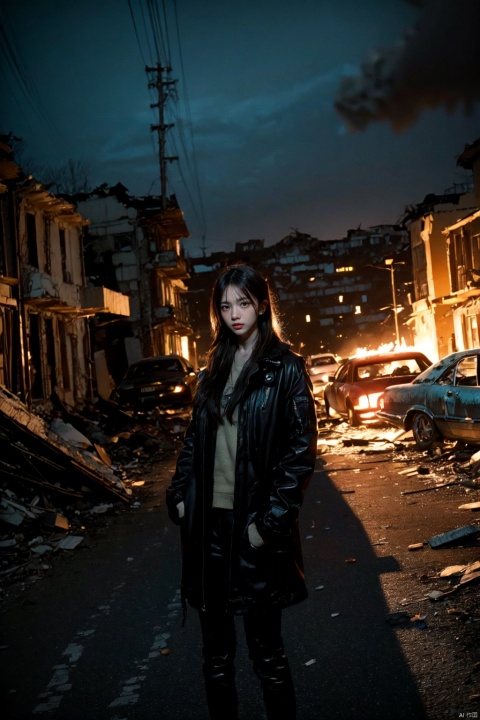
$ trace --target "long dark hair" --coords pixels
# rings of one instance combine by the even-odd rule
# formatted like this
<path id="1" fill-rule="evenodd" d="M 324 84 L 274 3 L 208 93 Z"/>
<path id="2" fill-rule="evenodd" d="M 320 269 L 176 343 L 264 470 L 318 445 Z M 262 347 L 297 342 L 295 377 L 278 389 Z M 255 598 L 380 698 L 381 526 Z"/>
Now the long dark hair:
<path id="1" fill-rule="evenodd" d="M 199 407 L 205 407 L 212 418 L 221 422 L 221 400 L 223 391 L 229 376 L 237 345 L 237 339 L 224 323 L 220 311 L 221 300 L 228 286 L 237 286 L 250 300 L 256 308 L 263 304 L 266 308 L 258 317 L 258 336 L 249 359 L 242 370 L 225 410 L 225 416 L 232 423 L 234 409 L 243 398 L 247 389 L 248 379 L 258 360 L 272 344 L 280 342 L 283 338 L 276 307 L 276 300 L 271 291 L 268 282 L 257 270 L 246 264 L 234 264 L 224 269 L 217 278 L 210 298 L 210 318 L 213 340 L 207 356 L 207 363 L 203 378 L 199 384 L 196 400 Z"/>

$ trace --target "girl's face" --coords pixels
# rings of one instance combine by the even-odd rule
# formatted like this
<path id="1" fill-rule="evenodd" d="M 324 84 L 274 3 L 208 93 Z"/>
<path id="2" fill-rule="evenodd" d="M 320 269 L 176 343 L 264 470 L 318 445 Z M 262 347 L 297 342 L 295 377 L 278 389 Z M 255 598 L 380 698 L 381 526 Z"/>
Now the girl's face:
<path id="1" fill-rule="evenodd" d="M 220 302 L 220 312 L 222 320 L 230 331 L 236 336 L 238 340 L 245 341 L 253 335 L 257 334 L 258 315 L 265 310 L 265 304 L 259 307 L 258 302 L 251 300 L 238 286 L 230 285 L 225 289 Z"/>

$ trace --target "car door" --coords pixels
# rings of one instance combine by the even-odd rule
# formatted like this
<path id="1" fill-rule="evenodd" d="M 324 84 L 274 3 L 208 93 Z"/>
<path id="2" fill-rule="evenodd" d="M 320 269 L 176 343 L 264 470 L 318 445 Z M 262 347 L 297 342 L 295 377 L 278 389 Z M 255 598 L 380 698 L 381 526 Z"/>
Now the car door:
<path id="1" fill-rule="evenodd" d="M 479 377 L 478 354 L 473 354 L 459 360 L 455 369 L 453 386 L 448 389 L 445 395 L 445 401 L 446 419 L 452 438 L 480 442 L 480 394 Z"/>
<path id="2" fill-rule="evenodd" d="M 331 393 L 330 406 L 337 412 L 342 413 L 346 413 L 345 392 L 349 378 L 349 374 L 353 371 L 350 363 L 346 363 L 337 373 L 331 387 Z"/>

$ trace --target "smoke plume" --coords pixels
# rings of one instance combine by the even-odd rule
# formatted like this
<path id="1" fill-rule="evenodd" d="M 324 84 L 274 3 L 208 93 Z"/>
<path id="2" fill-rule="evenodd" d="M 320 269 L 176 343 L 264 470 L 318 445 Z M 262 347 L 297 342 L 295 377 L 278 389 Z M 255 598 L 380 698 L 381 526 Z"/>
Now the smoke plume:
<path id="1" fill-rule="evenodd" d="M 362 65 L 360 76 L 343 78 L 335 102 L 335 107 L 348 128 L 352 130 L 363 130 L 371 121 L 389 121 L 396 130 L 400 131 L 413 124 L 423 110 L 443 106 L 451 113 L 460 107 L 469 115 L 480 98 L 480 43 L 478 35 L 480 24 L 480 0 L 430 0 L 422 4 L 421 14 L 414 29 L 392 48 L 373 50 Z"/>

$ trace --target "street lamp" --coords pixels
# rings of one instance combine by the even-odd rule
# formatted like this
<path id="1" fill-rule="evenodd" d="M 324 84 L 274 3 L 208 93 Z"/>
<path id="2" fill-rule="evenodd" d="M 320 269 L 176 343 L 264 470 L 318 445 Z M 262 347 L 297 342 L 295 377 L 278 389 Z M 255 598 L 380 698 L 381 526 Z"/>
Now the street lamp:
<path id="1" fill-rule="evenodd" d="M 400 346 L 400 342 L 398 322 L 397 309 L 395 288 L 394 269 L 394 258 L 387 258 L 384 260 L 386 268 L 390 270 L 392 291 L 393 309 L 395 324 L 396 342 L 398 348 Z"/>
<path id="2" fill-rule="evenodd" d="M 393 311 L 395 323 L 396 345 L 398 348 L 400 345 L 400 337 L 399 332 L 398 319 L 397 315 L 398 309 L 396 299 L 395 283 L 394 274 L 395 270 L 394 265 L 404 265 L 406 262 L 395 262 L 394 258 L 387 258 L 384 260 L 385 266 L 375 265 L 369 265 L 368 267 L 385 270 L 390 272 L 391 278 L 391 282 L 393 306 Z"/>

